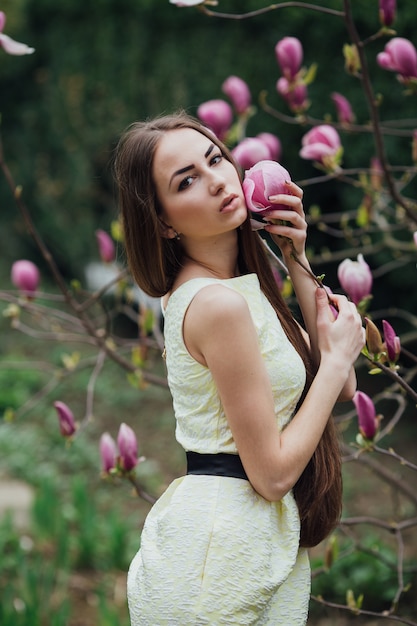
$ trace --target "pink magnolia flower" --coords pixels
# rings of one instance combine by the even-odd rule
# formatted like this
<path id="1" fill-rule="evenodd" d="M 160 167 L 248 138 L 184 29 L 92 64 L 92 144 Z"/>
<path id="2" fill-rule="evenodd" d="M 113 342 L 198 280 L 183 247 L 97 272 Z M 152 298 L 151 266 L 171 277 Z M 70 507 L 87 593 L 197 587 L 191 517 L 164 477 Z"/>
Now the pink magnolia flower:
<path id="1" fill-rule="evenodd" d="M 4 28 L 6 20 L 6 16 L 4 12 L 0 10 L 0 48 L 3 48 L 5 52 L 11 55 L 22 55 L 31 54 L 34 52 L 34 48 L 28 47 L 26 44 L 18 42 L 6 35 L 2 32 Z"/>
<path id="2" fill-rule="evenodd" d="M 379 0 L 379 15 L 382 26 L 388 26 L 392 24 L 395 19 L 396 13 L 396 0 Z"/>
<path id="3" fill-rule="evenodd" d="M 20 260 L 13 263 L 11 270 L 11 281 L 17 288 L 28 295 L 33 295 L 36 291 L 38 287 L 40 279 L 40 274 L 36 265 L 32 262 L 28 260 Z"/>
<path id="4" fill-rule="evenodd" d="M 104 433 L 101 435 L 99 447 L 102 466 L 103 472 L 108 473 L 112 470 L 116 468 L 117 462 L 117 448 L 116 444 L 114 440 L 109 433 Z"/>
<path id="5" fill-rule="evenodd" d="M 334 92 L 330 95 L 336 107 L 337 114 L 339 122 L 343 124 L 350 124 L 355 121 L 355 117 L 353 113 L 352 108 L 349 102 L 346 97 L 339 93 Z"/>
<path id="6" fill-rule="evenodd" d="M 61 434 L 65 437 L 69 437 L 74 434 L 76 430 L 76 426 L 74 416 L 70 408 L 64 403 L 60 401 L 55 401 L 54 406 L 58 415 Z"/>
<path id="7" fill-rule="evenodd" d="M 385 345 L 387 351 L 387 355 L 390 362 L 396 363 L 400 355 L 401 351 L 401 347 L 400 338 L 396 335 L 395 331 L 391 325 L 384 319 L 382 322 Z"/>
<path id="8" fill-rule="evenodd" d="M 267 160 L 258 163 L 245 173 L 243 184 L 243 189 L 246 203 L 250 211 L 264 216 L 272 209 L 288 209 L 288 206 L 270 203 L 269 197 L 279 194 L 288 194 L 289 192 L 285 181 L 289 182 L 291 178 L 287 170 L 275 161 Z"/>
<path id="9" fill-rule="evenodd" d="M 360 303 L 365 297 L 371 294 L 373 279 L 371 271 L 362 254 L 358 254 L 356 262 L 349 259 L 343 260 L 338 267 L 337 274 L 340 284 L 344 290 L 356 305 Z"/>
<path id="10" fill-rule="evenodd" d="M 262 132 L 257 135 L 257 138 L 264 142 L 267 146 L 270 152 L 269 159 L 271 160 L 280 161 L 282 154 L 282 147 L 280 139 L 275 135 L 271 133 L 267 132 Z"/>
<path id="11" fill-rule="evenodd" d="M 313 127 L 310 131 L 305 134 L 302 139 L 302 148 L 300 152 L 300 156 L 305 159 L 309 159 L 324 163 L 328 163 L 331 159 L 335 159 L 340 152 L 341 148 L 340 138 L 337 132 L 332 126 L 324 124 Z"/>
<path id="12" fill-rule="evenodd" d="M 244 139 L 231 151 L 232 155 L 242 168 L 243 170 L 247 170 L 260 161 L 270 158 L 270 149 L 263 140 L 253 137 L 249 137 Z"/>
<path id="13" fill-rule="evenodd" d="M 376 415 L 376 412 L 374 404 L 371 398 L 365 393 L 357 390 L 352 399 L 358 414 L 358 419 L 359 429 L 363 436 L 369 439 L 373 439 L 377 430 L 379 421 Z"/>
<path id="14" fill-rule="evenodd" d="M 105 263 L 110 263 L 114 261 L 116 255 L 115 250 L 115 246 L 113 240 L 108 233 L 103 230 L 97 229 L 95 233 L 101 259 Z"/>
<path id="15" fill-rule="evenodd" d="M 244 113 L 251 107 L 251 94 L 247 83 L 242 79 L 237 76 L 229 76 L 223 83 L 222 90 L 230 99 L 237 113 L 240 114 Z"/>
<path id="16" fill-rule="evenodd" d="M 119 450 L 121 468 L 129 473 L 138 463 L 138 453 L 136 436 L 133 430 L 129 426 L 123 423 L 120 426 L 117 439 L 117 443 Z"/>
<path id="17" fill-rule="evenodd" d="M 276 89 L 278 93 L 285 101 L 289 107 L 293 112 L 298 113 L 306 109 L 309 103 L 307 97 L 308 92 L 305 84 L 301 82 L 291 82 L 285 76 L 278 79 L 276 85 Z"/>
<path id="18" fill-rule="evenodd" d="M 303 50 L 301 42 L 296 38 L 287 36 L 280 40 L 275 47 L 275 53 L 277 62 L 281 69 L 284 76 L 290 80 L 294 79 L 294 78 L 299 71 L 303 60 Z"/>
<path id="19" fill-rule="evenodd" d="M 407 39 L 399 37 L 395 37 L 386 44 L 384 51 L 379 53 L 377 56 L 377 63 L 384 69 L 396 72 L 404 79 L 417 78 L 417 51 L 413 44 Z"/>
<path id="20" fill-rule="evenodd" d="M 414 243 L 416 246 L 417 248 L 417 232 L 416 230 L 413 234 L 413 239 Z"/>
<path id="21" fill-rule="evenodd" d="M 211 129 L 220 140 L 224 138 L 232 123 L 233 119 L 233 112 L 231 106 L 225 101 L 221 99 L 213 99 L 201 104 L 197 110 L 197 115 L 203 123 Z"/>

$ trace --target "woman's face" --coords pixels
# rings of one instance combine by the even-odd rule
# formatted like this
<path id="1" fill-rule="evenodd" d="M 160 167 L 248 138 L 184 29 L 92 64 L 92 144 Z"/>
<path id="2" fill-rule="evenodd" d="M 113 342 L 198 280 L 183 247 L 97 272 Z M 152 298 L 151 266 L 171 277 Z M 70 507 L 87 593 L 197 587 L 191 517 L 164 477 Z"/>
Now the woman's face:
<path id="1" fill-rule="evenodd" d="M 201 239 L 209 237 L 216 237 L 236 229 L 244 222 L 247 216 L 247 209 L 240 180 L 234 165 L 223 156 L 221 150 L 209 138 L 193 129 L 186 128 L 169 131 L 159 141 L 154 157 L 153 173 L 158 199 L 162 208 L 161 217 L 164 223 L 170 227 L 164 234 L 168 237 L 175 237 L 174 231 L 181 234 L 181 239 L 184 243 L 188 239 Z"/>

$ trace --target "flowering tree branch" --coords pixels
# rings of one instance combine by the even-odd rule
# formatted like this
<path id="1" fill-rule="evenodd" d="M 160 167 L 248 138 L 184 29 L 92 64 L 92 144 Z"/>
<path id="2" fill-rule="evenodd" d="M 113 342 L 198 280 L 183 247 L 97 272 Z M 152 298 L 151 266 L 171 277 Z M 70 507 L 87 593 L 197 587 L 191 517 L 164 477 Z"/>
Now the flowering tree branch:
<path id="1" fill-rule="evenodd" d="M 216 11 L 209 10 L 205 4 L 199 5 L 199 9 L 206 15 L 210 17 L 215 17 L 223 19 L 239 20 L 250 19 L 279 9 L 290 8 L 299 8 L 313 11 L 338 17 L 344 17 L 344 13 L 340 11 L 324 7 L 309 3 L 294 1 L 285 2 L 276 4 L 272 4 L 268 6 L 241 14 L 237 14 L 223 13 Z"/>

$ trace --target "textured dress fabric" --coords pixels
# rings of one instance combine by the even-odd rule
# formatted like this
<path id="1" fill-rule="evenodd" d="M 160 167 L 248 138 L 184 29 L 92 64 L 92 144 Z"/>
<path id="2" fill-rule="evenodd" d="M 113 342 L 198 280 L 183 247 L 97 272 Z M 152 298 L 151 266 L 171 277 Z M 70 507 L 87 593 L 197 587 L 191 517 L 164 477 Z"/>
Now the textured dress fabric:
<path id="1" fill-rule="evenodd" d="M 140 549 L 132 561 L 128 576 L 128 601 L 132 626 L 220 626 L 227 625 L 250 626 L 301 626 L 306 624 L 310 591 L 310 569 L 307 551 L 299 548 L 300 521 L 293 493 L 288 493 L 278 502 L 267 501 L 255 491 L 248 480 L 221 476 L 188 475 L 174 480 L 152 508 L 144 524 Z M 262 292 L 255 273 L 229 279 L 196 278 L 184 283 L 170 296 L 165 313 L 165 339 L 168 380 L 173 399 L 176 422 L 176 438 L 185 449 L 201 453 L 238 453 L 210 371 L 192 358 L 184 344 L 182 332 L 184 315 L 196 294 L 207 285 L 218 284 L 238 292 L 246 299 L 257 333 L 274 395 L 276 417 L 282 429 L 290 420 L 305 383 L 305 370 L 301 359 L 287 338 L 272 307 Z"/>

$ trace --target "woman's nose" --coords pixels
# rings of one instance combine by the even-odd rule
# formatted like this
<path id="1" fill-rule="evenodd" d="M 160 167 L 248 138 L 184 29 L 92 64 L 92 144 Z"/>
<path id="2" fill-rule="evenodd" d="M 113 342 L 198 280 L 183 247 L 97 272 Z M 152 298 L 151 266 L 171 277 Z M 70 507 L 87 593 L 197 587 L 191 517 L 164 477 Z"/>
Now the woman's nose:
<path id="1" fill-rule="evenodd" d="M 210 170 L 209 185 L 209 189 L 211 194 L 216 194 L 225 187 L 225 181 L 224 177 L 220 172 L 216 171 Z"/>

